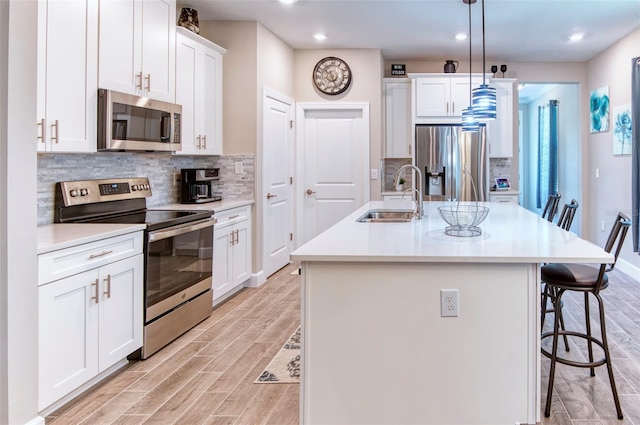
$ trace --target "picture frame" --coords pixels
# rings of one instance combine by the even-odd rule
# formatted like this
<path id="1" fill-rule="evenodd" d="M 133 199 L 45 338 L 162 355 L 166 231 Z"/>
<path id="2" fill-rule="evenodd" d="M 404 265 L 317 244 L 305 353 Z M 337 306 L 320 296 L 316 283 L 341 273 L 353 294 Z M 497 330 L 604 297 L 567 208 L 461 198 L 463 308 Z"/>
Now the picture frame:
<path id="1" fill-rule="evenodd" d="M 508 178 L 506 177 L 500 177 L 495 179 L 496 185 L 496 190 L 507 190 L 511 188 L 510 182 Z"/>

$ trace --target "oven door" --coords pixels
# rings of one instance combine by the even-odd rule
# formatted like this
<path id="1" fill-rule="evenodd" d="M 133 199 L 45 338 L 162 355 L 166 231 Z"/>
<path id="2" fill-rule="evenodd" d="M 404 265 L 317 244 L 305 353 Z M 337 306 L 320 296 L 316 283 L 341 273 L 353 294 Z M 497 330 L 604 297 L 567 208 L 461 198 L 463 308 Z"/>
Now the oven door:
<path id="1" fill-rule="evenodd" d="M 208 219 L 153 231 L 148 233 L 146 255 L 145 304 L 145 323 L 148 323 L 188 301 L 212 288 L 213 252 L 213 236 L 215 219 Z"/>

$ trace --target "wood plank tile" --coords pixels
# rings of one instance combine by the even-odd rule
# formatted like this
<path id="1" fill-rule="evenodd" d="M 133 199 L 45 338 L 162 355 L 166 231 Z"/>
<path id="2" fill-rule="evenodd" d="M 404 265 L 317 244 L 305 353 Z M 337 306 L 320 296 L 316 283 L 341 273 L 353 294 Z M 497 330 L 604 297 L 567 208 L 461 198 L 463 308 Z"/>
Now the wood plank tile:
<path id="1" fill-rule="evenodd" d="M 237 416 L 210 416 L 204 423 L 204 425 L 235 425 L 238 418 Z"/>
<path id="2" fill-rule="evenodd" d="M 203 392 L 197 400 L 192 404 L 190 408 L 179 417 L 176 422 L 178 424 L 204 424 L 206 421 L 228 396 L 228 393 Z"/>
<path id="3" fill-rule="evenodd" d="M 253 381 L 259 376 L 267 365 L 264 361 L 258 362 L 243 378 L 230 394 L 228 398 L 218 407 L 214 413 L 215 415 L 226 416 L 239 416 L 252 404 L 261 386 L 265 384 L 255 384 Z M 267 385 L 281 385 L 279 384 L 266 384 Z"/>
<path id="4" fill-rule="evenodd" d="M 207 391 L 224 392 L 233 392 L 236 387 L 246 381 L 251 372 L 258 364 L 264 367 L 267 365 L 260 361 L 271 344 L 253 343 L 236 361 L 231 364 L 215 383 Z M 255 377 L 248 378 L 252 381 L 256 379 L 258 375 L 253 376 Z M 258 373 L 262 373 L 262 368 Z"/>
<path id="5" fill-rule="evenodd" d="M 240 423 L 245 424 L 253 424 L 258 425 L 263 424 L 266 419 L 270 416 L 274 408 L 287 389 L 287 385 L 271 384 L 264 385 L 260 384 L 254 384 L 260 386 L 255 397 L 242 414 L 240 418 Z"/>
<path id="6" fill-rule="evenodd" d="M 297 425 L 299 422 L 299 385 L 295 384 L 286 384 L 288 387 L 284 395 L 280 399 L 274 408 L 272 413 L 266 421 L 266 425 Z"/>
<path id="7" fill-rule="evenodd" d="M 200 351 L 199 355 L 203 355 L 213 357 L 217 357 L 226 350 L 227 352 L 232 348 L 228 348 L 233 344 L 238 344 L 238 339 L 242 337 L 243 340 L 252 339 L 252 343 L 257 336 L 254 330 L 247 337 L 246 332 L 253 324 L 255 321 L 246 319 L 240 319 L 233 323 L 229 324 L 226 328 L 220 329 L 215 337 L 212 334 L 212 340 Z M 208 371 L 215 371 L 213 368 Z"/>
<path id="8" fill-rule="evenodd" d="M 83 422 L 87 424 L 110 424 L 119 419 L 128 410 L 142 399 L 146 394 L 145 392 L 123 391 L 89 415 Z M 144 415 L 144 420 L 146 420 L 147 415 Z"/>
<path id="9" fill-rule="evenodd" d="M 219 345 L 214 342 L 210 343 L 211 349 L 206 352 L 208 354 L 214 350 L 217 355 L 207 366 L 204 370 L 207 372 L 218 372 L 222 373 L 227 371 L 230 367 L 239 361 L 238 359 L 252 347 L 255 343 L 256 338 L 260 335 L 260 331 L 252 330 L 247 330 L 241 334 L 227 345 L 225 346 Z"/>
<path id="10" fill-rule="evenodd" d="M 114 425 L 138 425 L 143 424 L 146 419 L 147 419 L 148 415 L 121 415 L 117 420 L 112 423 Z"/>

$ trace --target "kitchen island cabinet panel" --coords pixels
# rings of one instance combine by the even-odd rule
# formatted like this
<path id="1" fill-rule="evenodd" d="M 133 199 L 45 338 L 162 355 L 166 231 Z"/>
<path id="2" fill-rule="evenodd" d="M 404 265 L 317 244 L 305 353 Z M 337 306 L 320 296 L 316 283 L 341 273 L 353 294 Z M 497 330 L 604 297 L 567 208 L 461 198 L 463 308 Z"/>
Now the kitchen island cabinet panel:
<path id="1" fill-rule="evenodd" d="M 98 46 L 98 0 L 76 0 L 60 1 L 38 1 L 37 84 L 37 149 L 41 152 L 95 152 L 97 132 L 96 123 L 97 109 L 98 67 L 96 51 Z"/>
<path id="2" fill-rule="evenodd" d="M 116 1 L 100 0 L 99 39 L 99 80 L 100 88 L 115 90 L 120 92 L 148 97 L 169 102 L 175 102 L 175 38 L 176 4 L 175 0 L 120 0 Z"/>

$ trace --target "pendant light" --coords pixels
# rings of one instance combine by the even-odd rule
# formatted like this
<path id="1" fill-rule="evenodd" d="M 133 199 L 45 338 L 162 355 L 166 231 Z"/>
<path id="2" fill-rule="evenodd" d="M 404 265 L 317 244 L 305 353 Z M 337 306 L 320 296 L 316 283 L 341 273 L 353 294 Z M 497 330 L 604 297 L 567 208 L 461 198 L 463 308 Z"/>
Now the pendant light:
<path id="1" fill-rule="evenodd" d="M 485 67 L 486 69 L 485 56 L 485 23 L 484 0 L 482 0 L 482 40 L 483 52 L 482 56 L 483 60 L 483 81 L 481 85 L 473 90 L 472 103 L 475 118 L 484 121 L 496 119 L 497 113 L 496 103 L 497 105 L 496 89 L 487 85 L 486 80 Z"/>
<path id="2" fill-rule="evenodd" d="M 462 111 L 462 132 L 479 132 L 480 128 L 479 123 L 475 116 L 474 109 L 472 102 L 472 91 L 471 87 L 472 75 L 472 58 L 471 39 L 472 41 L 471 32 L 471 4 L 475 4 L 476 0 L 463 0 L 463 3 L 468 4 L 469 26 L 469 62 L 470 66 L 469 73 L 469 91 L 470 105 Z"/>

